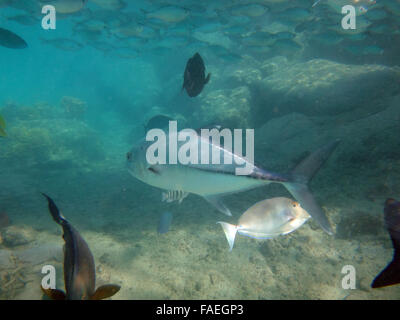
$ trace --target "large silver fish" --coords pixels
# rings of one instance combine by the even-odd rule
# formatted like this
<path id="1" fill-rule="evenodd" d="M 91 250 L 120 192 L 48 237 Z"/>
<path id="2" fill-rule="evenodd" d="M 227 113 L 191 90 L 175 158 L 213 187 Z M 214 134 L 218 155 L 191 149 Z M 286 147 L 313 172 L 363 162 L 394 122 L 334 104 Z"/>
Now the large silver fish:
<path id="1" fill-rule="evenodd" d="M 311 216 L 301 207 L 299 203 L 284 197 L 278 197 L 261 201 L 255 204 L 245 211 L 239 220 L 237 225 L 233 225 L 225 222 L 218 222 L 222 227 L 226 236 L 231 252 L 233 247 L 236 233 L 256 239 L 269 239 L 288 234 L 294 231 L 306 222 Z"/>
<path id="2" fill-rule="evenodd" d="M 167 190 L 178 190 L 202 196 L 224 214 L 231 215 L 230 211 L 221 200 L 221 196 L 235 193 L 266 185 L 273 182 L 283 184 L 304 209 L 314 218 L 327 233 L 333 234 L 329 221 L 309 190 L 307 184 L 336 147 L 340 141 L 332 142 L 320 148 L 298 164 L 291 173 L 285 175 L 270 172 L 249 162 L 246 158 L 235 154 L 225 148 L 215 145 L 211 139 L 204 139 L 198 136 L 200 141 L 198 153 L 201 157 L 201 151 L 208 148 L 210 160 L 212 156 L 211 150 L 220 149 L 220 164 L 180 164 L 149 164 L 146 159 L 146 149 L 155 142 L 142 140 L 139 144 L 133 147 L 127 154 L 127 163 L 128 171 L 136 178 L 150 185 Z M 236 169 L 245 167 L 236 163 L 243 163 L 247 166 L 252 168 L 252 172 L 247 175 L 235 175 Z M 167 159 L 170 159 L 168 138 L 165 143 Z M 225 158 L 233 158 L 232 164 L 223 164 Z M 178 151 L 187 142 L 177 142 Z M 200 147 L 203 143 L 206 147 Z"/>

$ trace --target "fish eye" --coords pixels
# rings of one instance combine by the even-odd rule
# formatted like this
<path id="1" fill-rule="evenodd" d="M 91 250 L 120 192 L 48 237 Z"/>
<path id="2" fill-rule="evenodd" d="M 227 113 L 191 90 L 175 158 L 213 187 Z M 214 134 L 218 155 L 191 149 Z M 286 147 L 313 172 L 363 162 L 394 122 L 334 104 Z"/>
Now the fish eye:
<path id="1" fill-rule="evenodd" d="M 126 155 L 127 160 L 130 161 L 132 158 L 132 152 L 128 152 Z"/>
<path id="2" fill-rule="evenodd" d="M 294 208 L 298 207 L 299 205 L 299 203 L 295 201 L 293 201 L 292 204 Z"/>

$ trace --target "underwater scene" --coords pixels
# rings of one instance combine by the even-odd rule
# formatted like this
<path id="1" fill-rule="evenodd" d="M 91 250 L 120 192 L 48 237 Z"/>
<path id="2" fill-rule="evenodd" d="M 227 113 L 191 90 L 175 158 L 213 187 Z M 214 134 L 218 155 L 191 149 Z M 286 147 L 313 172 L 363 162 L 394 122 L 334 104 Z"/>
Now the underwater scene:
<path id="1" fill-rule="evenodd" d="M 83 299 L 143 300 L 222 300 L 315 299 L 331 300 L 400 299 L 400 0 L 41 0 L 0 0 L 0 300 Z"/>

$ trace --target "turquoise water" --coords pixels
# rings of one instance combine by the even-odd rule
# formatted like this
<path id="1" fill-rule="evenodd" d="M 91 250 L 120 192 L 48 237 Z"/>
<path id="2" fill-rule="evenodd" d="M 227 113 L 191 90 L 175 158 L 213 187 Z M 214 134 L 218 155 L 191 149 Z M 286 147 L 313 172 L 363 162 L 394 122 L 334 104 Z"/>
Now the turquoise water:
<path id="1" fill-rule="evenodd" d="M 208 2 L 174 1 L 89 0 L 82 9 L 68 14 L 58 13 L 56 30 L 42 30 L 41 4 L 37 1 L 0 0 L 1 27 L 11 31 L 25 40 L 28 45 L 25 49 L 0 48 L 0 115 L 5 119 L 7 135 L 0 140 L 0 299 L 43 299 L 40 289 L 41 267 L 50 264 L 56 268 L 57 288 L 64 289 L 62 244 L 62 230 L 51 218 L 41 191 L 51 196 L 63 214 L 87 242 L 95 259 L 97 284 L 116 283 L 122 288 L 112 299 L 399 299 L 400 285 L 371 290 L 371 281 L 391 260 L 393 252 L 391 240 L 383 222 L 384 201 L 388 198 L 400 199 L 400 155 L 399 149 L 400 99 L 400 2 L 393 0 L 370 2 L 322 0 L 313 7 L 314 1 L 299 0 L 229 1 Z M 219 220 L 235 224 L 243 213 L 257 202 L 274 197 L 294 198 L 281 184 L 273 184 L 224 195 L 224 203 L 232 213 L 232 217 L 225 216 L 198 194 L 189 193 L 182 201 L 162 202 L 162 189 L 133 177 L 127 170 L 127 153 L 144 138 L 144 127 L 152 117 L 161 114 L 176 119 L 180 128 L 198 128 L 216 123 L 230 129 L 254 129 L 255 163 L 272 172 L 287 173 L 312 152 L 336 139 L 342 141 L 310 182 L 310 189 L 332 225 L 335 235 L 328 235 L 313 217 L 292 233 L 269 240 L 258 240 L 238 235 L 231 253 Z M 203 57 L 206 75 L 211 72 L 210 80 L 197 97 L 190 97 L 182 88 L 186 63 L 197 52 Z M 342 30 L 341 6 L 353 4 L 357 13 L 355 30 Z M 342 267 L 355 266 L 355 289 L 344 289 Z M 161 216 L 167 210 L 173 217 L 168 233 L 159 234 L 157 230 Z M 60 0 L 60 11 L 72 8 L 73 0 Z M 193 179 L 192 183 L 197 186 L 205 181 Z M 359 13 L 360 5 L 365 6 L 367 12 Z"/>

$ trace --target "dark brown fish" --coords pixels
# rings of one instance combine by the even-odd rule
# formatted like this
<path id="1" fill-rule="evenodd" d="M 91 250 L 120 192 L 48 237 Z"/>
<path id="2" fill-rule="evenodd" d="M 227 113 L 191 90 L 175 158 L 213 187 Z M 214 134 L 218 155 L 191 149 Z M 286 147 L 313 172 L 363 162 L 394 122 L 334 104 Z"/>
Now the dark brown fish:
<path id="1" fill-rule="evenodd" d="M 393 199 L 387 199 L 385 203 L 384 211 L 384 215 L 385 225 L 388 231 L 392 241 L 394 252 L 392 260 L 386 267 L 386 268 L 377 275 L 373 281 L 371 285 L 372 288 L 379 288 L 392 285 L 399 284 L 400 282 L 400 202 Z"/>
<path id="2" fill-rule="evenodd" d="M 0 45 L 8 48 L 17 49 L 23 49 L 27 47 L 27 44 L 24 39 L 12 32 L 6 29 L 0 28 Z"/>
<path id="3" fill-rule="evenodd" d="M 61 290 L 53 289 L 45 289 L 42 287 L 43 292 L 49 297 L 54 300 L 98 300 L 107 298 L 112 296 L 120 290 L 120 286 L 111 284 L 101 286 L 95 290 L 95 265 L 93 256 L 86 242 L 75 228 L 64 218 L 51 198 L 44 194 L 43 195 L 47 198 L 49 210 L 55 222 L 61 225 L 63 229 L 63 237 L 65 242 L 64 255 L 64 278 L 66 293 Z"/>
<path id="4" fill-rule="evenodd" d="M 199 54 L 200 53 L 196 53 L 193 57 L 188 60 L 185 70 L 184 75 L 184 80 L 182 90 L 185 89 L 190 97 L 195 97 L 200 94 L 203 89 L 205 84 L 209 82 L 211 76 L 210 72 L 205 79 L 205 68 L 203 60 Z"/>

